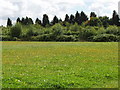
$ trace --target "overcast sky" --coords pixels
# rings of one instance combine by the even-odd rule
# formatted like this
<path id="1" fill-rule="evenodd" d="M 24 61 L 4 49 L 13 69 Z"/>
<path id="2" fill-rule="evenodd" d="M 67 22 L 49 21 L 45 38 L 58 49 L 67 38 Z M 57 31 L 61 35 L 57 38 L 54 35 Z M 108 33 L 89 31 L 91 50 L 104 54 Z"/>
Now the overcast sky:
<path id="1" fill-rule="evenodd" d="M 43 14 L 48 14 L 50 21 L 55 16 L 53 15 L 57 15 L 58 18 L 60 18 L 64 19 L 66 13 L 67 14 L 75 14 L 77 10 L 78 11 L 80 12 L 83 11 L 89 16 L 89 15 L 91 11 L 95 11 L 97 15 L 101 16 L 105 16 L 106 15 L 110 17 L 112 16 L 113 10 L 119 11 L 118 10 L 118 1 L 120 0 L 0 0 L 0 25 L 6 25 L 7 18 L 10 17 L 13 21 L 14 22 L 17 18 L 18 17 L 27 17 L 25 16 L 31 17 L 34 21 L 37 17 L 42 20 Z"/>

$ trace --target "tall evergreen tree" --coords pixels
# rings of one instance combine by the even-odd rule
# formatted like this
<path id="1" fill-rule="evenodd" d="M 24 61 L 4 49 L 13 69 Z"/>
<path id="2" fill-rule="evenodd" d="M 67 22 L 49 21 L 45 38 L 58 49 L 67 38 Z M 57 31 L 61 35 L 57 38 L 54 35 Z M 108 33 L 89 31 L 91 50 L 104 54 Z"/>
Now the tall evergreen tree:
<path id="1" fill-rule="evenodd" d="M 26 15 L 25 21 L 25 25 L 28 25 L 29 23 L 29 19 Z"/>
<path id="2" fill-rule="evenodd" d="M 80 13 L 79 15 L 78 10 L 75 15 L 75 22 L 79 24 L 80 26 Z"/>
<path id="3" fill-rule="evenodd" d="M 91 12 L 90 14 L 90 18 L 92 17 L 96 17 L 98 16 L 94 13 L 96 12 Z"/>
<path id="4" fill-rule="evenodd" d="M 25 18 L 23 16 L 21 22 L 24 26 L 25 24 Z"/>
<path id="5" fill-rule="evenodd" d="M 70 17 L 70 23 L 73 24 L 75 23 L 75 19 L 74 15 L 71 14 Z"/>
<path id="6" fill-rule="evenodd" d="M 115 25 L 119 25 L 119 16 L 115 10 L 113 12 L 112 20 L 112 24 Z"/>
<path id="7" fill-rule="evenodd" d="M 58 22 L 62 22 L 62 21 L 61 17 L 58 21 Z"/>
<path id="8" fill-rule="evenodd" d="M 32 18 L 28 18 L 28 25 L 33 24 L 34 24 Z"/>
<path id="9" fill-rule="evenodd" d="M 86 21 L 88 20 L 88 18 L 86 14 L 82 11 L 80 14 L 80 24 L 81 24 Z"/>
<path id="10" fill-rule="evenodd" d="M 12 26 L 12 22 L 10 18 L 8 18 L 7 22 L 7 26 Z"/>
<path id="11" fill-rule="evenodd" d="M 44 14 L 43 17 L 42 24 L 45 28 L 46 25 L 49 25 L 49 18 L 47 14 Z"/>
<path id="12" fill-rule="evenodd" d="M 109 21 L 109 17 L 105 16 L 101 17 L 99 17 L 100 21 L 101 21 L 103 26 L 106 28 L 108 27 L 110 19 Z"/>
<path id="13" fill-rule="evenodd" d="M 41 20 L 40 20 L 37 18 L 36 17 L 35 24 L 37 24 L 41 25 Z"/>
<path id="14" fill-rule="evenodd" d="M 18 17 L 16 21 L 18 23 L 22 22 L 21 21 L 19 17 Z"/>
<path id="15" fill-rule="evenodd" d="M 88 21 L 87 25 L 94 26 L 102 26 L 102 23 L 98 17 L 90 17 L 92 18 Z"/>
<path id="16" fill-rule="evenodd" d="M 65 20 L 63 21 L 68 22 L 70 21 L 69 18 L 68 14 L 65 15 Z"/>
<path id="17" fill-rule="evenodd" d="M 56 17 L 58 16 L 54 16 L 52 23 L 54 26 L 54 24 L 59 22 L 58 18 Z"/>
<path id="18" fill-rule="evenodd" d="M 21 22 L 23 25 L 27 25 L 34 24 L 32 19 L 27 17 L 26 15 L 26 18 L 22 18 Z"/>
<path id="19" fill-rule="evenodd" d="M 22 17 L 21 23 L 24 25 L 28 25 L 28 17 L 26 15 L 26 18 Z"/>

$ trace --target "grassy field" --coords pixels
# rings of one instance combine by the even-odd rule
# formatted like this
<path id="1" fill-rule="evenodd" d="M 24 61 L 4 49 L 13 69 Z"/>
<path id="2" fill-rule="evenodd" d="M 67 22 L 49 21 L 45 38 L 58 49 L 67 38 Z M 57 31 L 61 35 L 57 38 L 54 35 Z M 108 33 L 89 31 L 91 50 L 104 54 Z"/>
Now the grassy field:
<path id="1" fill-rule="evenodd" d="M 3 42 L 2 53 L 2 58 L 3 78 L 2 85 L 3 83 L 3 88 L 114 88 L 118 87 L 118 43 L 116 42 Z"/>

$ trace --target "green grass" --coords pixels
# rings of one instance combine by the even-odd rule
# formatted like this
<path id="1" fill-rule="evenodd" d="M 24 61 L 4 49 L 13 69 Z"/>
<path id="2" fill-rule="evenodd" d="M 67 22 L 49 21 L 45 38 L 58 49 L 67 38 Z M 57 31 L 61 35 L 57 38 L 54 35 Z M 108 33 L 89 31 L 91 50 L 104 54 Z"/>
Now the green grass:
<path id="1" fill-rule="evenodd" d="M 118 86 L 118 43 L 116 42 L 3 42 L 2 62 L 3 66 L 2 65 L 3 71 L 3 81 L 2 79 L 3 88 L 117 88 Z"/>

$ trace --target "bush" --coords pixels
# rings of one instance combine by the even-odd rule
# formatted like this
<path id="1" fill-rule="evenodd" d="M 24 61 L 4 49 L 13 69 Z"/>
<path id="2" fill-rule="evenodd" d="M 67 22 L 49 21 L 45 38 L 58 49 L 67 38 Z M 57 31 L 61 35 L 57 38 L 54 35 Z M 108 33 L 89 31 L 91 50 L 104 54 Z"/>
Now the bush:
<path id="1" fill-rule="evenodd" d="M 11 41 L 12 40 L 10 36 L 2 36 L 1 39 L 2 37 L 2 41 Z"/>
<path id="2" fill-rule="evenodd" d="M 93 26 L 102 26 L 102 23 L 100 19 L 96 17 L 91 17 L 90 19 L 86 24 L 86 25 Z"/>
<path id="3" fill-rule="evenodd" d="M 97 31 L 97 34 L 106 34 L 106 29 L 103 27 L 99 27 Z"/>
<path id="4" fill-rule="evenodd" d="M 31 29 L 27 31 L 26 36 L 29 37 L 34 36 L 34 34 L 33 29 L 32 31 Z"/>
<path id="5" fill-rule="evenodd" d="M 84 40 L 88 40 L 88 38 L 97 34 L 97 31 L 93 28 L 95 27 L 93 27 L 87 26 L 89 27 L 81 28 L 79 36 L 80 39 Z"/>
<path id="6" fill-rule="evenodd" d="M 63 34 L 63 30 L 61 25 L 59 24 L 55 24 L 52 28 L 52 33 L 54 37 L 55 37 L 59 36 Z"/>
<path id="7" fill-rule="evenodd" d="M 111 34 L 99 34 L 101 35 L 97 35 L 93 37 L 93 41 L 98 42 L 110 42 L 115 41 L 115 42 L 119 41 L 119 37 L 115 35 Z"/>
<path id="8" fill-rule="evenodd" d="M 22 33 L 21 38 L 22 41 L 32 41 L 31 38 L 32 36 L 36 36 L 39 35 L 38 32 L 34 32 L 32 31 L 34 30 L 30 29 L 28 30 L 24 33 Z"/>
<path id="9" fill-rule="evenodd" d="M 110 26 L 106 29 L 106 33 L 109 34 L 120 35 L 120 31 L 118 27 L 116 26 Z"/>
<path id="10" fill-rule="evenodd" d="M 2 41 L 19 41 L 21 40 L 16 37 L 4 36 L 0 37 L 2 38 Z"/>
<path id="11" fill-rule="evenodd" d="M 40 35 L 32 37 L 31 39 L 35 41 L 52 41 L 52 37 L 51 34 L 42 34 L 44 35 Z"/>
<path id="12" fill-rule="evenodd" d="M 58 37 L 57 36 L 56 41 L 76 41 L 76 38 L 72 35 L 63 35 Z"/>
<path id="13" fill-rule="evenodd" d="M 31 41 L 39 41 L 39 40 L 38 36 L 32 36 L 31 39 Z"/>
<path id="14" fill-rule="evenodd" d="M 22 29 L 20 24 L 17 23 L 17 24 L 10 29 L 10 35 L 11 37 L 15 37 L 19 38 L 21 34 Z"/>
<path id="15" fill-rule="evenodd" d="M 70 31 L 74 31 L 75 32 L 79 31 L 79 29 L 80 29 L 78 24 L 76 22 L 75 24 L 70 26 Z"/>

